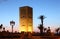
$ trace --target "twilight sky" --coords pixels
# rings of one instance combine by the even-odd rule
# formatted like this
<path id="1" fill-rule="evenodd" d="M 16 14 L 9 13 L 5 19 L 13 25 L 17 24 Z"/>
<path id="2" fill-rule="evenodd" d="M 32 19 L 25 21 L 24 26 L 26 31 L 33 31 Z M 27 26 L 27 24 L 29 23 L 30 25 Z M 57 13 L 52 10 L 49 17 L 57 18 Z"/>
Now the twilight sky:
<path id="1" fill-rule="evenodd" d="M 53 29 L 54 31 L 54 28 L 60 27 L 60 0 L 8 0 L 6 1 L 0 0 L 0 24 L 1 24 L 5 25 L 2 27 L 6 27 L 6 30 L 10 30 L 11 32 L 11 27 L 9 22 L 12 20 L 13 20 L 17 23 L 16 24 L 14 27 L 14 31 L 18 30 L 16 31 L 18 31 L 19 19 L 19 7 L 24 6 L 29 6 L 33 8 L 33 24 L 34 28 L 33 26 L 34 30 L 35 31 L 39 30 L 36 28 L 38 27 L 40 23 L 40 19 L 37 18 L 41 15 L 43 15 L 47 18 L 44 19 L 44 27 L 46 27 L 50 26 L 52 30 Z"/>

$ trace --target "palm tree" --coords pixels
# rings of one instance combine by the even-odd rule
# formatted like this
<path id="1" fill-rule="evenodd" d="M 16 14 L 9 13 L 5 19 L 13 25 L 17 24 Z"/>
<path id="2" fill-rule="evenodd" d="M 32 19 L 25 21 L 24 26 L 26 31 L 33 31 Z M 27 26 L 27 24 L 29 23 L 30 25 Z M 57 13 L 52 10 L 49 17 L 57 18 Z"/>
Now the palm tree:
<path id="1" fill-rule="evenodd" d="M 15 21 L 10 21 L 10 25 L 12 26 L 12 34 L 13 32 L 13 26 L 15 25 Z"/>
<path id="2" fill-rule="evenodd" d="M 38 18 L 42 20 L 41 21 L 42 27 L 43 25 L 43 21 L 45 17 L 42 15 Z"/>
<path id="3" fill-rule="evenodd" d="M 41 19 L 41 25 L 39 26 L 38 27 L 40 31 L 41 36 L 43 33 L 43 21 L 45 17 L 42 15 L 38 18 Z"/>

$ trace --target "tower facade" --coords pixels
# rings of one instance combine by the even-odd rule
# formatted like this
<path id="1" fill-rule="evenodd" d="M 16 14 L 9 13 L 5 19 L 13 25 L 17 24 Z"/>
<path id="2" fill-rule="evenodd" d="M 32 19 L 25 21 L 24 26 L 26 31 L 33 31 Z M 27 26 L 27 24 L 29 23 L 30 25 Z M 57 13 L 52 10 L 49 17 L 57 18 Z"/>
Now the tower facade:
<path id="1" fill-rule="evenodd" d="M 20 16 L 19 14 L 20 18 L 20 20 L 19 18 L 20 22 L 20 32 L 32 32 L 33 30 L 33 15 L 32 8 L 28 6 L 26 6 L 18 8 L 20 9 Z"/>

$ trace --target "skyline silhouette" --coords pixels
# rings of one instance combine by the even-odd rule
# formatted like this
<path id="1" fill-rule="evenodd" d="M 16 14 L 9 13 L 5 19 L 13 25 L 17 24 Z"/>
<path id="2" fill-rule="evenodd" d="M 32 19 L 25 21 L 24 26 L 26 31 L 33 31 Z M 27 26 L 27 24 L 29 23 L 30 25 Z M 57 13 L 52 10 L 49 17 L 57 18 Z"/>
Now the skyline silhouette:
<path id="1" fill-rule="evenodd" d="M 39 18 L 40 20 L 41 18 L 41 23 L 38 27 L 38 29 L 41 31 L 37 33 L 33 31 L 32 30 L 32 34 L 31 32 L 27 32 L 23 31 L 24 32 L 20 31 L 22 32 L 16 32 L 18 31 L 12 32 L 14 31 L 13 28 L 14 24 L 15 26 L 15 22 L 14 21 L 10 21 L 10 25 L 12 26 L 11 29 L 12 31 L 10 33 L 8 29 L 6 32 L 5 27 L 4 28 L 2 23 L 0 26 L 0 39 L 38 39 L 36 38 L 41 39 L 60 39 L 60 28 L 55 29 L 56 32 L 51 32 L 51 31 L 50 27 L 46 28 L 42 25 L 44 25 L 44 19 L 43 21 L 44 17 L 42 14 Z M 27 27 L 26 26 L 26 28 L 27 28 Z M 2 30 L 2 31 L 1 32 L 1 30 Z"/>
<path id="2" fill-rule="evenodd" d="M 0 0 L 0 39 L 60 39 L 60 0 Z M 20 31 L 21 29 L 21 33 Z"/>
<path id="3" fill-rule="evenodd" d="M 34 26 L 32 26 L 33 24 L 30 23 L 33 23 L 32 19 L 33 20 L 33 14 L 30 13 L 33 12 L 32 8 L 30 6 L 24 6 L 24 7 L 22 7 L 22 8 L 20 7 L 20 15 L 19 15 L 19 18 L 21 18 L 21 19 L 19 19 L 20 21 L 19 25 L 21 25 L 21 26 L 19 26 L 20 28 L 18 28 L 19 29 L 19 31 L 17 31 L 16 30 L 14 31 L 14 26 L 16 24 L 16 22 L 12 20 L 12 21 L 9 22 L 11 27 L 11 32 L 9 31 L 9 29 L 6 30 L 6 27 L 3 26 L 3 24 L 0 25 L 0 39 L 10 39 L 11 38 L 11 39 L 60 39 L 60 28 L 58 27 L 57 29 L 55 29 L 55 32 L 51 32 L 52 31 L 50 26 L 48 28 L 44 27 L 44 19 L 47 18 L 44 15 L 39 16 L 39 18 L 41 21 L 39 24 L 37 28 L 40 30 L 39 32 L 35 32 L 36 31 L 30 30 L 30 29 L 32 29 Z M 21 32 L 19 32 L 20 30 L 23 30 Z M 27 19 L 29 19 L 28 21 Z M 31 28 L 29 28 L 30 26 Z M 25 23 L 25 24 L 22 24 Z M 26 12 L 28 12 L 26 13 Z M 23 26 L 23 25 L 25 25 Z M 20 29 L 20 28 L 22 28 Z M 36 38 L 36 37 L 38 37 Z M 30 19 L 31 19 L 31 20 Z M 27 26 L 28 25 L 28 26 Z M 9 27 L 10 28 L 10 27 Z M 28 29 L 27 29 L 28 28 Z M 25 29 L 25 30 L 24 29 Z M 27 31 L 28 30 L 28 31 Z M 29 30 L 30 30 L 30 31 Z"/>
<path id="4" fill-rule="evenodd" d="M 59 12 L 60 8 L 60 4 L 59 6 L 60 2 L 60 0 L 39 0 L 35 1 L 37 0 L 31 0 L 33 1 L 29 0 L 25 1 L 26 0 L 22 1 L 24 0 L 8 0 L 8 1 L 0 3 L 0 16 L 1 20 L 0 18 L 0 24 L 1 24 L 5 25 L 3 26 L 6 27 L 6 31 L 8 29 L 11 31 L 10 29 L 12 29 L 8 27 L 10 27 L 10 23 L 8 23 L 12 20 L 14 20 L 16 22 L 16 26 L 15 24 L 14 29 L 16 29 L 18 32 L 18 27 L 17 27 L 19 23 L 18 19 L 19 21 L 19 7 L 27 5 L 32 7 L 33 9 L 33 21 L 34 31 L 37 30 L 35 31 L 39 31 L 38 28 L 37 28 L 40 22 L 41 21 L 37 18 L 41 15 L 45 15 L 47 17 L 44 21 L 44 27 L 46 27 L 50 26 L 52 29 L 53 30 L 54 30 L 53 27 L 56 28 L 58 28 L 60 25 L 60 20 L 59 22 L 60 16 L 60 10 Z"/>

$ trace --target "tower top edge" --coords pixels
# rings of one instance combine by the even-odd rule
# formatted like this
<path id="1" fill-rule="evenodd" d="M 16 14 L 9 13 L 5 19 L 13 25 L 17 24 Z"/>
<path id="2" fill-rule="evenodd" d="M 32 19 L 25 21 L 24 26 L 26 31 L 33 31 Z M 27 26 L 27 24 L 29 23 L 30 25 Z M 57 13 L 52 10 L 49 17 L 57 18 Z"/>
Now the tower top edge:
<path id="1" fill-rule="evenodd" d="M 23 6 L 19 8 L 26 8 L 24 7 L 29 8 L 33 8 L 29 6 Z"/>

